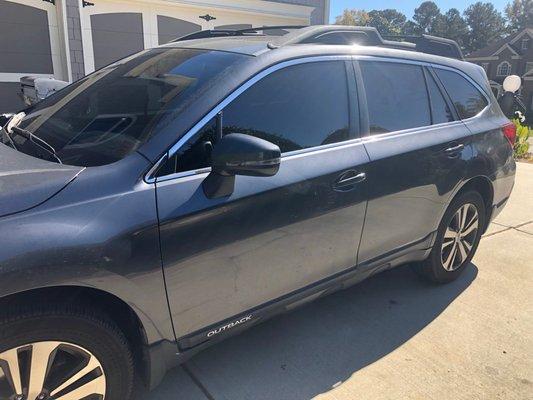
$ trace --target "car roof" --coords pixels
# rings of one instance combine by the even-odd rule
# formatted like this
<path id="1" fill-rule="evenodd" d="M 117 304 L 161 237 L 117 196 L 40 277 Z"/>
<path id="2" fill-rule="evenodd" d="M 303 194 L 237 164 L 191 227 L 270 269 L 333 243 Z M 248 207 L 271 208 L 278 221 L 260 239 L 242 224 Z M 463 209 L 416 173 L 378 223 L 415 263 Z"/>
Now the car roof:
<path id="1" fill-rule="evenodd" d="M 310 43 L 304 44 L 273 45 L 275 37 L 269 36 L 236 36 L 234 37 L 218 37 L 178 41 L 159 46 L 163 48 L 180 48 L 222 51 L 257 57 L 274 58 L 279 62 L 295 58 L 303 57 L 335 55 L 353 55 L 394 58 L 441 65 L 458 69 L 470 76 L 474 70 L 478 70 L 476 65 L 465 61 L 431 54 L 414 51 L 374 46 L 358 45 L 339 45 L 317 44 Z"/>

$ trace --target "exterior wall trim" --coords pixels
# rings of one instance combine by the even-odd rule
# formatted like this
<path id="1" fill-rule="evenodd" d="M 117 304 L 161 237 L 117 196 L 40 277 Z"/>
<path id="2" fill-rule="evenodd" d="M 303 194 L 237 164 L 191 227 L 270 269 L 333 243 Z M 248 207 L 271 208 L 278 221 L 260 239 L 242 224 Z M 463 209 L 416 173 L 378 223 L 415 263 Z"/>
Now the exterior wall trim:
<path id="1" fill-rule="evenodd" d="M 507 43 L 506 43 L 500 47 L 497 51 L 492 54 L 492 56 L 494 56 L 498 54 L 506 48 L 508 48 L 515 56 L 519 56 L 519 54 Z"/>

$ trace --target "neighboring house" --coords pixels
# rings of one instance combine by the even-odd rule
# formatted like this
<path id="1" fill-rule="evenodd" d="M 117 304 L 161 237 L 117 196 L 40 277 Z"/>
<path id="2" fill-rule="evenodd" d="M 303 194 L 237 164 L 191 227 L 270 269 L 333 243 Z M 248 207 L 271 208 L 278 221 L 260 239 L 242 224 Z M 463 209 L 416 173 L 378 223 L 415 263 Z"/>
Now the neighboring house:
<path id="1" fill-rule="evenodd" d="M 529 122 L 533 117 L 533 28 L 526 28 L 494 43 L 467 56 L 466 60 L 482 66 L 485 70 L 493 88 L 496 93 L 501 90 L 501 84 L 507 75 L 519 75 L 522 79 L 521 95 L 526 106 Z"/>
<path id="2" fill-rule="evenodd" d="M 15 110 L 23 105 L 18 95 L 20 77 L 27 75 L 54 77 L 59 80 L 74 81 L 95 70 L 129 54 L 165 43 L 177 37 L 202 29 L 251 27 L 267 25 L 302 25 L 327 23 L 329 16 L 329 0 L 8 0 L 0 0 L 0 113 Z"/>

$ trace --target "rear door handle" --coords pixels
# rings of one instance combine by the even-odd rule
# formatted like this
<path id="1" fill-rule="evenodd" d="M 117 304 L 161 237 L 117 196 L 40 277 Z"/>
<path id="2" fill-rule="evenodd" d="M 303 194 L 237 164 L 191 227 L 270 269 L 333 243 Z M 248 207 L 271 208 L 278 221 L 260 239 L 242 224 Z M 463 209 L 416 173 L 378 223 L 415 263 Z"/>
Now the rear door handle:
<path id="1" fill-rule="evenodd" d="M 354 170 L 350 170 L 341 174 L 339 178 L 335 182 L 333 186 L 335 190 L 340 191 L 347 191 L 353 189 L 356 184 L 362 182 L 366 179 L 366 173 L 362 172 L 358 172 Z"/>

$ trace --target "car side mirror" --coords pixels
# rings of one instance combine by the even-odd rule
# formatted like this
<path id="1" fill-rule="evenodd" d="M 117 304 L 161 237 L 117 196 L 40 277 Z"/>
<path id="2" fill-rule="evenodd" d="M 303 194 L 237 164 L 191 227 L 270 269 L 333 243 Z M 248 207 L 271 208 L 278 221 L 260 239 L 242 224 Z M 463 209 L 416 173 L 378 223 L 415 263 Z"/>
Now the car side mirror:
<path id="1" fill-rule="evenodd" d="M 280 164 L 281 154 L 279 147 L 272 143 L 262 139 L 248 135 L 236 133 L 231 133 L 221 138 L 216 144 L 212 151 L 211 157 L 212 171 L 203 182 L 202 185 L 205 195 L 210 198 L 215 198 L 228 196 L 234 191 L 234 185 L 235 175 L 242 175 L 264 177 L 273 176 L 278 172 Z"/>

